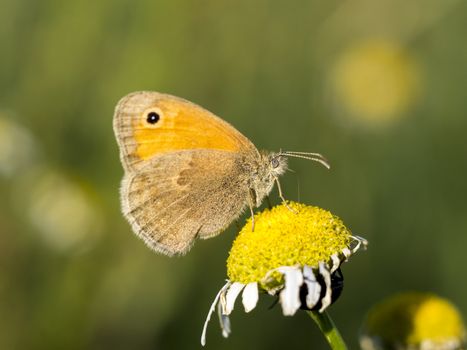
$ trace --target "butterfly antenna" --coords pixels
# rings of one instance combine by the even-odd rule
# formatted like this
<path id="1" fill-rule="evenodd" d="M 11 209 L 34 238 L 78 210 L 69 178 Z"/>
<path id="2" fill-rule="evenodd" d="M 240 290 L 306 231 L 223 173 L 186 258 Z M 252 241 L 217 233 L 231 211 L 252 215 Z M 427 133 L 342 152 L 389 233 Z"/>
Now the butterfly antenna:
<path id="1" fill-rule="evenodd" d="M 281 156 L 292 157 L 306 159 L 318 162 L 324 166 L 328 169 L 331 167 L 329 163 L 325 157 L 318 153 L 304 152 L 285 151 L 281 152 L 277 155 Z"/>

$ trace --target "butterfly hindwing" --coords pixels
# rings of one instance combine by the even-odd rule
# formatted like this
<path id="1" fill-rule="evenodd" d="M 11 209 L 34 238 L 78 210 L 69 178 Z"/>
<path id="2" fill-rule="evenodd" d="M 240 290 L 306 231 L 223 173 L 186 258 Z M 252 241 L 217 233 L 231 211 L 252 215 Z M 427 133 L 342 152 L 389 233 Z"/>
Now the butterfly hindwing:
<path id="1" fill-rule="evenodd" d="M 132 225 L 134 231 L 153 249 L 168 255 L 183 254 L 188 251 L 197 237 L 206 238 L 217 234 L 237 218 L 247 204 L 248 188 L 246 177 L 237 175 L 241 172 L 236 168 L 242 165 L 238 154 L 226 151 L 203 150 L 180 151 L 156 155 L 139 171 L 126 174 L 123 180 L 121 191 L 123 213 Z"/>

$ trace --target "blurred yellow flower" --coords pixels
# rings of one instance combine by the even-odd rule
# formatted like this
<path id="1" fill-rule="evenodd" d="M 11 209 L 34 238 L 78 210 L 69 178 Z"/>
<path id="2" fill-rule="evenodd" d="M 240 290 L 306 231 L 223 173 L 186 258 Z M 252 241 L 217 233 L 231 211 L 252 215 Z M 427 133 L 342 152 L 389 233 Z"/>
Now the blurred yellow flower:
<path id="1" fill-rule="evenodd" d="M 242 301 L 245 311 L 249 312 L 255 308 L 259 298 L 259 291 L 278 296 L 282 307 L 283 314 L 287 316 L 294 315 L 299 308 L 303 308 L 322 312 L 338 298 L 343 288 L 343 278 L 339 266 L 359 249 L 367 245 L 366 240 L 360 237 L 353 236 L 340 219 L 328 211 L 315 207 L 293 202 L 288 202 L 255 215 L 255 227 L 253 232 L 251 218 L 241 231 L 232 246 L 227 263 L 227 282 L 218 293 L 211 307 L 203 329 L 201 344 L 205 344 L 206 326 L 217 304 L 223 334 L 226 338 L 230 333 L 229 315 L 233 310 L 236 299 L 242 292 Z"/>
<path id="2" fill-rule="evenodd" d="M 462 349 L 465 344 L 465 328 L 461 317 L 457 309 L 450 302 L 431 293 L 413 292 L 406 292 L 391 297 L 373 307 L 368 314 L 365 320 L 360 341 L 363 350 L 377 349 L 446 350 Z"/>
<path id="3" fill-rule="evenodd" d="M 343 109 L 345 114 L 357 121 L 372 125 L 386 122 L 396 119 L 402 115 L 415 100 L 419 91 L 419 67 L 414 59 L 405 48 L 395 42 L 387 40 L 369 40 L 353 46 L 345 52 L 338 58 L 331 71 L 330 82 L 333 94 L 338 107 Z"/>

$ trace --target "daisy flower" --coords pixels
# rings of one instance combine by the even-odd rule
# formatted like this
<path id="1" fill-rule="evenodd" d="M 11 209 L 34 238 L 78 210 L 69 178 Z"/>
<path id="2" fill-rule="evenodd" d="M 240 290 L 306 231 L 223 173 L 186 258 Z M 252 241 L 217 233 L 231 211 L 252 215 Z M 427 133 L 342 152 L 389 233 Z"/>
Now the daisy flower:
<path id="1" fill-rule="evenodd" d="M 293 316 L 298 309 L 314 310 L 310 315 L 320 324 L 333 321 L 322 319 L 324 312 L 340 295 L 343 285 L 343 278 L 340 268 L 341 264 L 362 247 L 366 247 L 367 241 L 361 237 L 353 236 L 340 219 L 328 211 L 321 208 L 293 202 L 288 202 L 255 215 L 255 226 L 252 232 L 251 219 L 239 233 L 232 246 L 227 262 L 227 281 L 217 294 L 210 309 L 202 331 L 201 344 L 205 346 L 207 325 L 213 312 L 217 309 L 223 336 L 227 338 L 231 331 L 229 316 L 234 309 L 235 301 L 240 295 L 245 312 L 249 312 L 255 308 L 261 292 L 278 297 L 285 316 Z"/>

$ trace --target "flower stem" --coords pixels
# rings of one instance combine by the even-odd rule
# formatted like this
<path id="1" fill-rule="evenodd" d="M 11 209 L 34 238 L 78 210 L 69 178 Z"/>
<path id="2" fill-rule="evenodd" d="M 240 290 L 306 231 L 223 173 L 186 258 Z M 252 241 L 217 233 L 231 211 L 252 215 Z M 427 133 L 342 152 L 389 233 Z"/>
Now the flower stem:
<path id="1" fill-rule="evenodd" d="M 315 321 L 325 336 L 329 344 L 331 349 L 338 350 L 347 350 L 347 347 L 338 330 L 326 310 L 321 313 L 317 311 L 307 311 L 308 315 Z"/>

